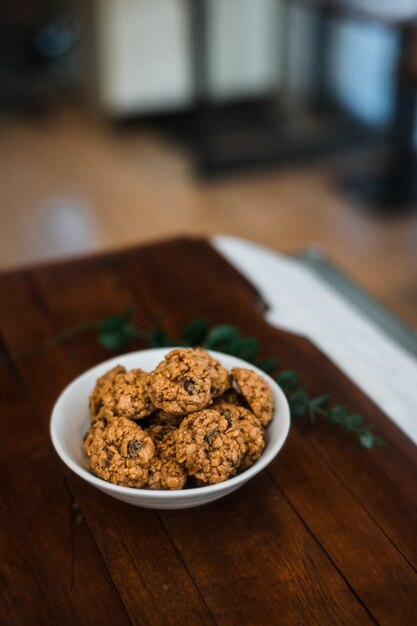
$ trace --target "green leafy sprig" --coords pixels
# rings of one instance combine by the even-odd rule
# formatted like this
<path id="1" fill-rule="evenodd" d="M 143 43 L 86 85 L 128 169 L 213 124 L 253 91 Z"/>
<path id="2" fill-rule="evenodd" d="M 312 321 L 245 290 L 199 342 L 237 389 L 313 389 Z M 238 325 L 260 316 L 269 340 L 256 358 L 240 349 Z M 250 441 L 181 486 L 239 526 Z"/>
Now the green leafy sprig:
<path id="1" fill-rule="evenodd" d="M 179 341 L 176 341 L 167 334 L 163 327 L 163 313 L 159 316 L 152 327 L 148 330 L 136 327 L 133 323 L 133 311 L 130 306 L 121 314 L 112 315 L 100 320 L 92 320 L 84 322 L 64 331 L 36 346 L 14 353 L 10 358 L 17 359 L 31 356 L 56 346 L 88 330 L 96 330 L 99 343 L 106 349 L 115 352 L 127 347 L 132 341 L 139 338 L 147 341 L 150 347 L 165 347 L 180 346 L 193 347 L 198 346 L 232 355 L 252 363 L 260 369 L 273 376 L 287 397 L 293 419 L 307 417 L 313 425 L 319 419 L 325 420 L 329 427 L 339 426 L 343 431 L 357 437 L 361 447 L 368 449 L 386 444 L 382 439 L 373 433 L 373 425 L 364 425 L 362 416 L 339 405 L 332 405 L 330 396 L 326 394 L 313 397 L 309 394 L 308 385 L 300 381 L 297 372 L 290 370 L 279 371 L 277 358 L 271 356 L 260 360 L 259 355 L 261 347 L 259 341 L 254 337 L 243 337 L 236 326 L 223 324 L 211 327 L 206 319 L 196 318 L 185 325 L 181 332 Z"/>
<path id="2" fill-rule="evenodd" d="M 346 432 L 357 436 L 362 447 L 369 449 L 375 446 L 381 446 L 385 445 L 384 440 L 373 434 L 371 425 L 363 425 L 363 419 L 360 414 L 349 412 L 348 409 L 340 405 L 329 406 L 332 398 L 327 394 L 311 397 L 308 392 L 308 385 L 300 383 L 298 375 L 295 371 L 287 370 L 279 373 L 275 379 L 281 387 L 285 394 L 288 400 L 292 416 L 296 418 L 301 417 L 308 416 L 313 425 L 317 418 L 325 419 L 328 426 L 331 427 L 337 425 Z"/>

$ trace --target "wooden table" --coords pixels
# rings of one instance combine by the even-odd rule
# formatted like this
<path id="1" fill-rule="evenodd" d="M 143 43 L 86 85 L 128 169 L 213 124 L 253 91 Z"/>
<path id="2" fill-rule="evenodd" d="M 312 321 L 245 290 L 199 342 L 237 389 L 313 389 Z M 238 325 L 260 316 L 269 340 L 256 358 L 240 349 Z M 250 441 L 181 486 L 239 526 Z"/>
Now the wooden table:
<path id="1" fill-rule="evenodd" d="M 266 355 L 276 354 L 283 367 L 295 367 L 316 392 L 330 391 L 336 400 L 367 416 L 389 445 L 368 452 L 340 432 L 302 422 L 294 424 L 283 450 L 267 470 L 229 497 L 201 508 L 178 511 L 153 511 L 133 507 L 104 495 L 76 477 L 61 464 L 50 444 L 48 428 L 51 408 L 59 392 L 77 375 L 108 356 L 91 332 L 44 353 L 2 364 L 0 389 L 2 424 L 1 453 L 0 624 L 137 624 L 144 625 L 191 624 L 255 625 L 266 624 L 363 624 L 374 623 L 411 626 L 417 622 L 417 456 L 415 446 L 307 340 L 271 328 L 264 319 L 262 302 L 254 289 L 204 241 L 181 239 L 102 256 L 18 271 L 0 276 L 0 312 L 1 352 L 6 355 L 32 345 L 82 320 L 103 317 L 133 303 L 136 323 L 149 326 L 161 309 L 166 310 L 168 331 L 175 332 L 194 315 L 206 315 L 212 323 L 231 322 L 260 339 Z"/>

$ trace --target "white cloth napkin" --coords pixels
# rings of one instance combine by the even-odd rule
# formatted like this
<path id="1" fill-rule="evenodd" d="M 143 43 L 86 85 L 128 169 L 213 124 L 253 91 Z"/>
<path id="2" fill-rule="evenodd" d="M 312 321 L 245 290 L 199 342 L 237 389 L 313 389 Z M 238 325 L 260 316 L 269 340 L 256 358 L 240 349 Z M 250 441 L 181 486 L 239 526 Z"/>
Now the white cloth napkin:
<path id="1" fill-rule="evenodd" d="M 273 252 L 253 243 L 232 237 L 218 236 L 213 239 L 213 246 L 254 285 L 271 308 L 265 316 L 272 325 L 307 337 L 313 342 L 342 370 L 417 444 L 417 361 L 380 328 L 331 288 L 327 283 L 299 261 Z"/>

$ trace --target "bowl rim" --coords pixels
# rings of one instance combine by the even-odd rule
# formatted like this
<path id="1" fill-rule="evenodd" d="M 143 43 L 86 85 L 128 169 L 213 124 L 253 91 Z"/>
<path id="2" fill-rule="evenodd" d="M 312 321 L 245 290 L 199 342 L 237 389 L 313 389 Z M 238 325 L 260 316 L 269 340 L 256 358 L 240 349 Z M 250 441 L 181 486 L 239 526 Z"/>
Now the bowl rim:
<path id="1" fill-rule="evenodd" d="M 190 499 L 199 495 L 219 492 L 242 484 L 263 470 L 275 457 L 282 447 L 288 435 L 290 424 L 290 411 L 287 399 L 281 388 L 274 379 L 251 363 L 232 355 L 211 350 L 206 350 L 210 355 L 219 360 L 225 357 L 233 359 L 236 363 L 236 367 L 243 367 L 251 369 L 265 378 L 278 397 L 279 411 L 280 418 L 283 422 L 281 431 L 269 450 L 264 452 L 258 460 L 250 467 L 239 474 L 219 483 L 179 490 L 155 490 L 121 486 L 106 481 L 96 476 L 73 460 L 65 451 L 58 433 L 58 428 L 60 405 L 79 383 L 83 378 L 99 368 L 110 367 L 127 358 L 133 359 L 138 355 L 150 354 L 155 355 L 161 354 L 162 359 L 170 350 L 178 349 L 178 345 L 173 347 L 153 348 L 134 351 L 118 355 L 101 362 L 86 370 L 70 382 L 62 391 L 53 406 L 50 421 L 50 436 L 56 452 L 63 462 L 77 475 L 98 488 L 118 495 L 143 497 L 149 500 L 156 500 L 162 498 L 169 500 L 174 500 L 178 498 Z"/>

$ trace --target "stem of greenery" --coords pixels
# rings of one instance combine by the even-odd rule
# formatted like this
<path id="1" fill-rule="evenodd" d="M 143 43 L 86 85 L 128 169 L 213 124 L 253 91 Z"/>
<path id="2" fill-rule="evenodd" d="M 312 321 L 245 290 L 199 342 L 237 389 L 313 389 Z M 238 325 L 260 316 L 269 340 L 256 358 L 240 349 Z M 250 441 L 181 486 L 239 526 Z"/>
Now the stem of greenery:
<path id="1" fill-rule="evenodd" d="M 63 343 L 88 330 L 98 328 L 101 320 L 90 320 L 78 324 L 65 330 L 50 338 L 33 346 L 16 351 L 5 357 L 0 358 L 0 364 L 6 363 L 13 360 L 20 360 L 26 358 L 28 358 L 49 350 Z"/>

